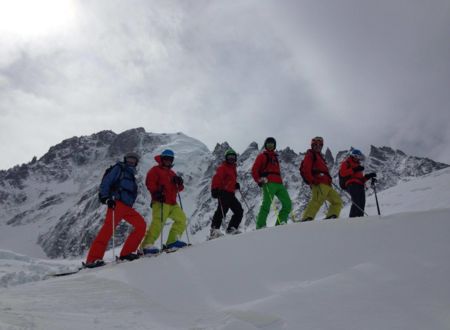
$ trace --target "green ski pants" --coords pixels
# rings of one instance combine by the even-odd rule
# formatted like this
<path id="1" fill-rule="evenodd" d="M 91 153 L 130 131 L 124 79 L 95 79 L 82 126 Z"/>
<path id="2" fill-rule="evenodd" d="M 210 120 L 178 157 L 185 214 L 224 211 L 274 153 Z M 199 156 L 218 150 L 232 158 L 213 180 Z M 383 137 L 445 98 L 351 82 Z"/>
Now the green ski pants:
<path id="1" fill-rule="evenodd" d="M 263 199 L 261 207 L 257 217 L 256 228 L 257 229 L 266 227 L 266 222 L 274 197 L 277 197 L 281 203 L 282 207 L 277 216 L 277 225 L 286 223 L 290 214 L 292 206 L 291 200 L 287 190 L 283 184 L 270 182 L 262 186 L 263 194 Z"/>

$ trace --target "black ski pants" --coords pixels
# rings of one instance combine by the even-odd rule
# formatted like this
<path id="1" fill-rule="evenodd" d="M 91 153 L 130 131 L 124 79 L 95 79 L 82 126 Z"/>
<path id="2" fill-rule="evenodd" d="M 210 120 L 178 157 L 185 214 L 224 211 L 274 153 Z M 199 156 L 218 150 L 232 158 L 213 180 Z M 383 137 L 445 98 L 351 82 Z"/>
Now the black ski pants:
<path id="1" fill-rule="evenodd" d="M 218 206 L 213 216 L 212 223 L 211 227 L 217 229 L 221 228 L 222 221 L 224 217 L 227 213 L 230 208 L 233 213 L 233 215 L 229 223 L 227 228 L 230 229 L 231 227 L 238 228 L 242 219 L 243 215 L 243 209 L 241 204 L 236 198 L 234 193 L 222 191 L 218 199 Z"/>
<path id="2" fill-rule="evenodd" d="M 364 216 L 365 200 L 365 189 L 364 185 L 359 184 L 355 183 L 352 183 L 348 185 L 346 189 L 351 196 L 352 201 L 352 205 L 350 211 L 349 217 L 359 217 Z"/>

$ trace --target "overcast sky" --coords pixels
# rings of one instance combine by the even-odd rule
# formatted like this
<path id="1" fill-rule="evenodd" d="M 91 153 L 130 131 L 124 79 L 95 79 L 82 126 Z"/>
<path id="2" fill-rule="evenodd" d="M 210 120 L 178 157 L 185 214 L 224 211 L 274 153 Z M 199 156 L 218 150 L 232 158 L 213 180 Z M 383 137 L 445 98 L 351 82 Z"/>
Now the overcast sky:
<path id="1" fill-rule="evenodd" d="M 150 132 L 182 132 L 203 141 L 211 150 L 217 142 L 227 141 L 240 153 L 253 141 L 260 143 L 269 135 L 277 138 L 279 148 L 290 146 L 297 152 L 306 150 L 312 136 L 322 135 L 333 152 L 353 146 L 368 152 L 370 144 L 401 149 L 408 153 L 450 163 L 450 0 L 327 0 L 232 0 L 211 1 L 203 0 L 120 0 L 16 0 L 0 2 L 0 169 L 5 169 L 43 155 L 53 145 L 73 136 L 87 135 L 109 129 L 118 133 L 131 128 L 143 127 Z"/>

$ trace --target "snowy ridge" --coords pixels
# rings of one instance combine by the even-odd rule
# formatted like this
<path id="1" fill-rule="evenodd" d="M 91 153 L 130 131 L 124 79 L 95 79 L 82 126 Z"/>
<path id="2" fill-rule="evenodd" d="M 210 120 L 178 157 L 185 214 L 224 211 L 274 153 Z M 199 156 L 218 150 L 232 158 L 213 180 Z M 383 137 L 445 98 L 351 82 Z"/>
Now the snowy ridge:
<path id="1" fill-rule="evenodd" d="M 359 330 L 400 329 L 417 330 L 429 329 L 440 330 L 450 329 L 450 287 L 448 283 L 450 248 L 448 237 L 450 230 L 450 209 L 431 211 L 331 221 L 318 221 L 301 224 L 291 224 L 218 239 L 200 244 L 175 253 L 87 271 L 69 277 L 48 280 L 0 290 L 0 328 L 15 329 L 100 329 L 121 328 L 144 329 L 326 329 Z"/>
<path id="2" fill-rule="evenodd" d="M 123 157 L 124 153 L 134 150 L 143 156 L 138 168 L 139 195 L 135 207 L 147 221 L 151 221 L 148 192 L 144 185 L 145 175 L 149 168 L 155 164 L 154 157 L 164 149 L 171 148 L 177 153 L 174 170 L 184 177 L 186 190 L 181 193 L 182 202 L 190 223 L 190 232 L 193 243 L 205 241 L 213 212 L 217 202 L 211 198 L 210 191 L 211 178 L 217 165 L 222 161 L 224 152 L 230 146 L 225 142 L 217 145 L 211 153 L 202 142 L 181 133 L 169 134 L 147 133 L 142 127 L 117 134 L 110 131 L 104 131 L 90 136 L 74 137 L 50 148 L 49 152 L 39 159 L 34 159 L 29 163 L 0 172 L 0 247 L 34 257 L 65 258 L 78 258 L 85 254 L 103 221 L 105 207 L 100 204 L 97 197 L 99 181 L 105 169 Z M 428 159 L 409 156 L 400 151 L 385 147 L 372 147 L 366 162 L 366 171 L 375 170 L 379 175 L 379 191 L 394 186 L 403 179 L 418 177 L 449 166 Z M 238 157 L 238 173 L 243 196 L 237 193 L 239 200 L 245 198 L 243 229 L 252 231 L 261 200 L 261 191 L 251 177 L 250 170 L 256 156 L 260 151 L 257 143 L 253 142 Z M 309 197 L 310 188 L 301 181 L 298 168 L 304 155 L 288 148 L 279 151 L 283 177 L 293 202 L 293 218 L 299 218 Z M 336 175 L 339 164 L 346 152 L 338 152 L 335 160 L 330 150 L 326 150 L 325 156 L 333 174 Z M 123 221 L 116 232 L 117 244 L 122 243 L 130 228 Z M 268 221 L 269 226 L 274 224 L 276 217 L 272 214 Z"/>

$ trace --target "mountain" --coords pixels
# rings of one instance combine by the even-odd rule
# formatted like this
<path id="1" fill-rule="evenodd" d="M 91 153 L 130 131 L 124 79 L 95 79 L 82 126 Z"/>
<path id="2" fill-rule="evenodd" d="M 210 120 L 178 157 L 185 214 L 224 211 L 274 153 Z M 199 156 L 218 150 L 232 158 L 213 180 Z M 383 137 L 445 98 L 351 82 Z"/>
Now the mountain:
<path id="1" fill-rule="evenodd" d="M 97 200 L 98 186 L 105 169 L 121 159 L 126 152 L 133 150 L 143 155 L 138 168 L 139 195 L 134 207 L 150 222 L 149 195 L 144 185 L 145 174 L 155 164 L 154 157 L 164 149 L 171 148 L 176 154 L 174 170 L 184 177 L 186 190 L 180 194 L 183 206 L 189 218 L 190 231 L 192 242 L 200 242 L 205 240 L 212 215 L 216 207 L 216 201 L 211 199 L 209 186 L 216 167 L 222 160 L 224 152 L 229 146 L 226 142 L 218 143 L 212 152 L 201 142 L 181 133 L 171 134 L 160 134 L 148 133 L 142 127 L 117 134 L 111 131 L 104 131 L 88 136 L 70 138 L 53 147 L 41 158 L 5 171 L 0 171 L 0 247 L 18 252 L 32 251 L 32 256 L 53 258 L 82 256 L 86 252 L 103 221 L 105 209 Z M 385 147 L 379 148 L 372 146 L 366 161 L 366 171 L 376 171 L 380 178 L 378 187 L 380 191 L 394 186 L 401 180 L 424 175 L 449 166 L 429 159 L 409 156 L 400 151 Z M 259 209 L 261 197 L 260 190 L 251 178 L 250 169 L 260 149 L 257 143 L 253 142 L 238 157 L 238 173 L 243 195 L 238 197 L 245 200 L 244 227 L 254 228 L 254 220 Z M 283 177 L 294 204 L 293 217 L 299 217 L 309 196 L 309 189 L 300 178 L 298 168 L 304 155 L 288 148 L 279 151 Z M 338 165 L 347 151 L 340 151 L 334 159 L 330 150 L 326 150 L 326 158 L 331 167 L 331 172 L 336 176 Z M 130 229 L 124 221 L 116 233 L 116 244 L 120 244 Z M 267 224 L 273 225 L 276 217 L 272 214 Z"/>

